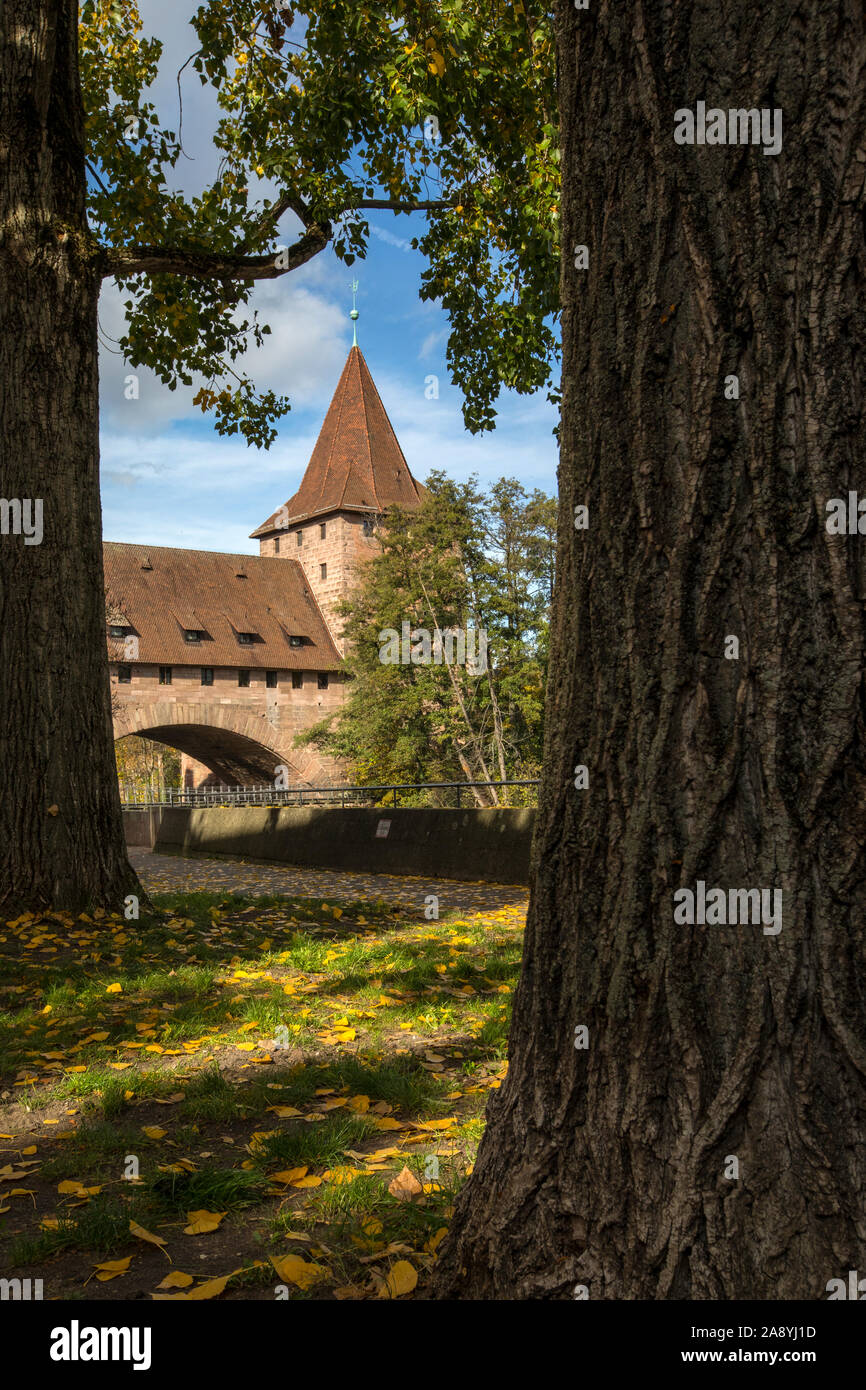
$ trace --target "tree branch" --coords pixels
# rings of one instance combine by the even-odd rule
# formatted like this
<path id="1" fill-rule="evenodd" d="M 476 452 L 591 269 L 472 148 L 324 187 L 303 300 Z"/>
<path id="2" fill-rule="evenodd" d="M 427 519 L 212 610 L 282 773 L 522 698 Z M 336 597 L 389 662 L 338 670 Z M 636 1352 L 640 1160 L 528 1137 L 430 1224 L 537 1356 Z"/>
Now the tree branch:
<path id="1" fill-rule="evenodd" d="M 127 276 L 139 273 L 156 274 L 161 273 L 178 274 L 204 279 L 232 279 L 250 281 L 278 278 L 306 263 L 327 246 L 332 234 L 331 221 L 311 221 L 311 213 L 298 194 L 285 191 L 254 227 L 236 252 L 217 253 L 160 246 L 136 246 L 105 249 L 103 255 L 103 276 Z M 288 264 L 278 266 L 276 253 L 249 257 L 245 253 L 246 246 L 265 234 L 273 232 L 276 223 L 287 210 L 295 212 L 306 228 L 304 236 L 284 253 Z M 338 216 L 344 211 L 383 210 L 402 212 L 443 210 L 456 205 L 450 200 L 399 201 L 368 198 L 331 212 L 331 216 Z"/>
<path id="2" fill-rule="evenodd" d="M 348 204 L 331 214 L 335 216 L 342 212 L 360 210 L 390 210 L 396 212 L 430 211 L 443 210 L 457 206 L 457 202 L 453 200 L 424 200 L 404 202 L 382 199 L 370 199 Z"/>
<path id="3" fill-rule="evenodd" d="M 277 265 L 278 256 L 274 252 L 258 256 L 245 256 L 242 251 L 219 253 L 161 246 L 135 246 L 104 250 L 103 276 L 127 276 L 139 273 L 156 274 L 163 273 L 184 275 L 201 279 L 230 279 L 252 281 L 277 278 L 303 265 L 324 249 L 331 237 L 330 222 L 312 224 L 298 242 L 284 251 L 279 258 L 287 263 Z"/>

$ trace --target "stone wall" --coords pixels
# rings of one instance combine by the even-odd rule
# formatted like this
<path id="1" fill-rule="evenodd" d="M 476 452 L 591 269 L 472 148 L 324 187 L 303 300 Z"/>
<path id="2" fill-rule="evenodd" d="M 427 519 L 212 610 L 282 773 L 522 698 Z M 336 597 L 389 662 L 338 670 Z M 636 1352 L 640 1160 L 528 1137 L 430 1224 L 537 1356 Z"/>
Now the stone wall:
<path id="1" fill-rule="evenodd" d="M 536 811 L 528 809 L 467 810 L 303 807 L 291 808 L 234 807 L 230 808 L 168 808 L 163 812 L 156 844 L 156 851 L 225 856 L 339 870 L 517 884 L 528 883 L 530 847 Z"/>

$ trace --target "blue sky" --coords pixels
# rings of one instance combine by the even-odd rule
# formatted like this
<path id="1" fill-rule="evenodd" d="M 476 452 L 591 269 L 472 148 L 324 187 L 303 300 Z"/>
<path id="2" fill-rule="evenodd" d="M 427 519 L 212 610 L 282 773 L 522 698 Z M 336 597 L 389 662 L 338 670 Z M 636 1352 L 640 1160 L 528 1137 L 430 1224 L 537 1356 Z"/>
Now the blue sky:
<path id="1" fill-rule="evenodd" d="M 422 482 L 434 467 L 461 481 L 476 473 L 484 484 L 504 475 L 516 477 L 527 487 L 555 493 L 556 445 L 551 433 L 557 418 L 543 391 L 530 398 L 503 392 L 496 431 L 474 437 L 463 428 L 460 392 L 449 383 L 445 361 L 447 317 L 437 304 L 422 303 L 417 294 L 424 261 L 408 244 L 422 218 L 370 213 L 371 236 L 367 259 L 347 269 L 329 249 L 300 270 L 255 287 L 251 302 L 273 331 L 261 350 L 252 349 L 244 364 L 259 389 L 272 389 L 290 398 L 293 410 L 278 423 L 278 438 L 268 451 L 250 448 L 237 437 L 221 437 L 191 401 L 197 387 L 170 392 L 147 370 L 139 369 L 140 399 L 126 400 L 123 381 L 131 369 L 115 349 L 124 324 L 121 297 L 113 282 L 106 282 L 100 301 L 101 359 L 101 459 L 103 526 L 105 539 L 208 549 L 258 553 L 248 534 L 296 490 L 352 342 L 351 278 L 358 278 L 358 339 L 413 474 Z M 196 7 L 188 0 L 141 0 L 145 32 L 165 42 L 159 77 L 150 94 L 168 128 L 177 129 L 176 72 L 197 45 L 187 20 Z M 198 192 L 212 177 L 217 163 L 211 137 L 217 115 L 212 93 L 189 68 L 184 78 L 184 146 L 191 159 L 179 161 L 175 182 L 188 193 Z M 282 241 L 294 240 L 298 225 L 290 213 L 281 225 Z M 432 373 L 438 377 L 439 399 L 426 399 L 424 382 Z"/>

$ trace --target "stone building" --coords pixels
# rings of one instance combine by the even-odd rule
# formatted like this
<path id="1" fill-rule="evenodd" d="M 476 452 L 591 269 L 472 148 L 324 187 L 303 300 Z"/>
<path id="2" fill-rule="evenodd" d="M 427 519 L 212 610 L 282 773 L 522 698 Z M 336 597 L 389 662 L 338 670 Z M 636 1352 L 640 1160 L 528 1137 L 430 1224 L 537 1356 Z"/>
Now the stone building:
<path id="1" fill-rule="evenodd" d="M 411 474 L 361 351 L 353 344 L 298 491 L 251 534 L 261 551 L 255 556 L 109 542 L 104 545 L 109 655 L 116 739 L 135 733 L 181 750 L 185 786 L 208 780 L 230 785 L 272 783 L 280 763 L 289 767 L 289 782 L 314 786 L 343 780 L 341 767 L 312 748 L 295 749 L 292 736 L 322 719 L 345 696 L 344 645 L 336 604 L 350 596 L 361 563 L 376 550 L 376 530 L 390 507 L 417 508 L 425 491 Z"/>

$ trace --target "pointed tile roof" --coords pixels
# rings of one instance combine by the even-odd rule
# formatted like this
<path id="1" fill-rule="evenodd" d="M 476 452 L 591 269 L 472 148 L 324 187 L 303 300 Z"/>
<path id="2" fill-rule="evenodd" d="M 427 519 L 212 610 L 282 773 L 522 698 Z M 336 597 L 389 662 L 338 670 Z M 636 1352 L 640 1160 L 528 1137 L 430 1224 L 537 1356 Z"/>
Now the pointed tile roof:
<path id="1" fill-rule="evenodd" d="M 412 476 L 360 348 L 352 347 L 298 491 L 251 534 L 256 539 L 283 528 L 278 522 L 287 515 L 290 524 L 337 510 L 350 510 L 379 513 L 394 504 L 410 511 L 419 505 L 425 490 Z"/>

